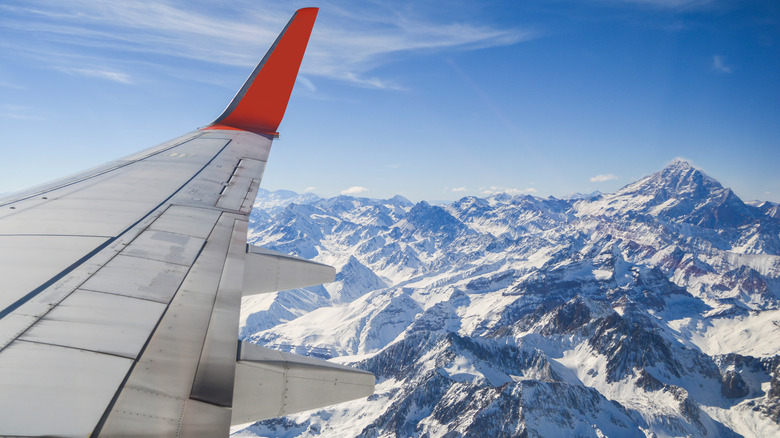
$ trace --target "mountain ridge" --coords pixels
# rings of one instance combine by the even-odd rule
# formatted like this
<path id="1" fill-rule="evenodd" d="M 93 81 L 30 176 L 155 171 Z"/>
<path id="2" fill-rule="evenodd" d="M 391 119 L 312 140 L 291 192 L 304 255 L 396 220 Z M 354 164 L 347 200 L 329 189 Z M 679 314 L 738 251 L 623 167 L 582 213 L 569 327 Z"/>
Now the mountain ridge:
<path id="1" fill-rule="evenodd" d="M 663 170 L 612 193 L 566 200 L 528 196 L 465 197 L 446 206 L 363 198 L 310 199 L 260 210 L 250 228 L 250 242 L 334 265 L 345 279 L 352 274 L 354 287 L 345 289 L 344 280 L 322 287 L 283 292 L 245 302 L 241 338 L 271 347 L 354 364 L 378 375 L 377 392 L 367 400 L 251 425 L 235 436 L 455 436 L 490 432 L 490 436 L 543 436 L 577 434 L 584 436 L 764 436 L 780 433 L 780 249 L 780 221 L 756 207 L 743 203 L 734 193 L 687 163 L 675 162 Z"/>

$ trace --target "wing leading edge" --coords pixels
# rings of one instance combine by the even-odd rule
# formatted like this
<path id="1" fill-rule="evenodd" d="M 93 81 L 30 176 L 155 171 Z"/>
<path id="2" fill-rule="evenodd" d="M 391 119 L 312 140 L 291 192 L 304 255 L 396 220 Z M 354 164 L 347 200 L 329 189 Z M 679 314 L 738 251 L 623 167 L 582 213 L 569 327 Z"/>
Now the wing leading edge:
<path id="1" fill-rule="evenodd" d="M 231 425 L 277 416 L 371 395 L 375 376 L 359 370 L 237 342 L 241 296 L 305 286 L 334 280 L 334 268 L 247 245 L 248 218 L 276 132 L 283 116 L 317 12 L 316 7 L 298 10 L 223 114 L 210 125 L 172 141 L 104 166 L 0 200 L 0 370 L 0 436 L 227 436 Z"/>

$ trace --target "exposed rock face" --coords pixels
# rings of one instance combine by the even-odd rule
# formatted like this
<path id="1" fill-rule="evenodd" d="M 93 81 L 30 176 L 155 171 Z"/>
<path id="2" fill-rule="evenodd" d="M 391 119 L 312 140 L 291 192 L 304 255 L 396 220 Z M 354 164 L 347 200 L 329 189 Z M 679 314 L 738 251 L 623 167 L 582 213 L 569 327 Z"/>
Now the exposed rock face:
<path id="1" fill-rule="evenodd" d="M 721 393 L 728 398 L 739 398 L 747 396 L 749 393 L 749 388 L 739 373 L 732 371 L 728 371 L 723 374 L 722 379 Z"/>
<path id="2" fill-rule="evenodd" d="M 332 264 L 340 271 L 336 283 L 322 287 L 284 292 L 246 302 L 241 337 L 274 348 L 320 357 L 355 356 L 344 360 L 377 374 L 377 391 L 369 399 L 253 425 L 236 436 L 621 436 L 780 436 L 780 221 L 770 213 L 772 206 L 744 204 L 732 191 L 687 163 L 675 162 L 665 169 L 612 193 L 561 199 L 500 195 L 484 198 L 467 197 L 449 205 L 414 204 L 400 197 L 384 200 L 340 196 L 331 200 L 285 193 L 272 195 L 267 208 L 252 215 L 251 242 Z"/>

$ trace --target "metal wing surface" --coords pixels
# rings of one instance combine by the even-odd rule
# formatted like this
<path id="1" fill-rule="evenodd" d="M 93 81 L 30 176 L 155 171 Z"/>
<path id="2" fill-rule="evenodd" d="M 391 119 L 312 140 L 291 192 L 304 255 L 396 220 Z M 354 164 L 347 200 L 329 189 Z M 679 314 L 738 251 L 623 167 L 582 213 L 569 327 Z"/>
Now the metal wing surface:
<path id="1" fill-rule="evenodd" d="M 335 271 L 330 267 L 246 245 L 249 214 L 318 11 L 310 7 L 298 11 L 220 118 L 207 127 L 142 152 L 71 177 L 0 199 L 0 436 L 228 436 L 229 426 L 370 395 L 373 391 L 374 375 L 342 366 L 270 350 L 237 341 L 241 295 L 306 286 L 333 280 Z"/>

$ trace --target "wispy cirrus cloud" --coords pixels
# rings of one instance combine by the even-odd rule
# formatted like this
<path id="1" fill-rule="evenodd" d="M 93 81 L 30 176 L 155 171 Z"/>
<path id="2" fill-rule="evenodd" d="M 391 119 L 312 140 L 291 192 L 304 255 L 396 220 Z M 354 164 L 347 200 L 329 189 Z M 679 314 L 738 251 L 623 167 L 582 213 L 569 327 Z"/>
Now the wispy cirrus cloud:
<path id="1" fill-rule="evenodd" d="M 469 190 L 465 187 L 456 187 L 451 189 L 452 192 L 465 192 Z"/>
<path id="2" fill-rule="evenodd" d="M 91 77 L 127 84 L 133 84 L 130 75 L 120 72 L 102 69 L 88 68 L 63 68 L 61 70 L 67 73 Z"/>
<path id="3" fill-rule="evenodd" d="M 96 3 L 90 0 L 72 0 L 64 3 L 47 0 L 12 1 L 0 7 L 0 26 L 19 32 L 34 32 L 41 46 L 24 48 L 34 52 L 38 50 L 74 52 L 91 51 L 92 57 L 139 53 L 185 58 L 212 63 L 240 66 L 254 66 L 258 57 L 273 41 L 290 16 L 292 8 L 287 4 L 279 4 L 238 1 L 216 5 L 205 2 L 178 2 L 174 0 L 145 1 L 135 0 L 106 0 Z M 322 6 L 301 70 L 303 75 L 337 80 L 363 87 L 386 89 L 403 89 L 402 85 L 389 78 L 376 75 L 373 70 L 402 56 L 425 51 L 468 50 L 512 44 L 536 38 L 534 30 L 462 23 L 438 22 L 428 18 L 411 16 L 401 8 L 383 14 L 375 8 L 363 8 L 357 3 L 348 9 L 334 4 Z M 317 90 L 310 78 L 302 82 L 311 92 Z"/>
<path id="4" fill-rule="evenodd" d="M 718 55 L 713 55 L 712 67 L 716 72 L 728 74 L 732 72 L 732 68 L 726 64 L 725 57 Z"/>
<path id="5" fill-rule="evenodd" d="M 5 82 L 0 80 L 0 87 L 4 88 L 13 89 L 24 89 L 24 87 L 20 86 L 10 82 Z"/>
<path id="6" fill-rule="evenodd" d="M 712 4 L 715 0 L 616 0 L 623 3 L 628 3 L 666 9 L 684 9 L 700 7 Z"/>
<path id="7" fill-rule="evenodd" d="M 26 106 L 7 104 L 2 104 L 0 107 L 0 117 L 18 120 L 43 120 L 44 118 L 34 113 L 34 110 L 31 108 Z"/>
<path id="8" fill-rule="evenodd" d="M 354 186 L 349 188 L 348 188 L 339 192 L 343 195 L 353 195 L 363 193 L 369 190 L 368 188 L 360 186 Z"/>
<path id="9" fill-rule="evenodd" d="M 308 89 L 311 93 L 315 93 L 317 89 L 313 82 L 304 76 L 300 75 L 296 78 L 296 82 L 301 84 Z"/>
<path id="10" fill-rule="evenodd" d="M 603 182 L 620 179 L 619 178 L 619 177 L 611 173 L 607 174 L 601 174 L 594 176 L 590 178 L 590 182 Z"/>

